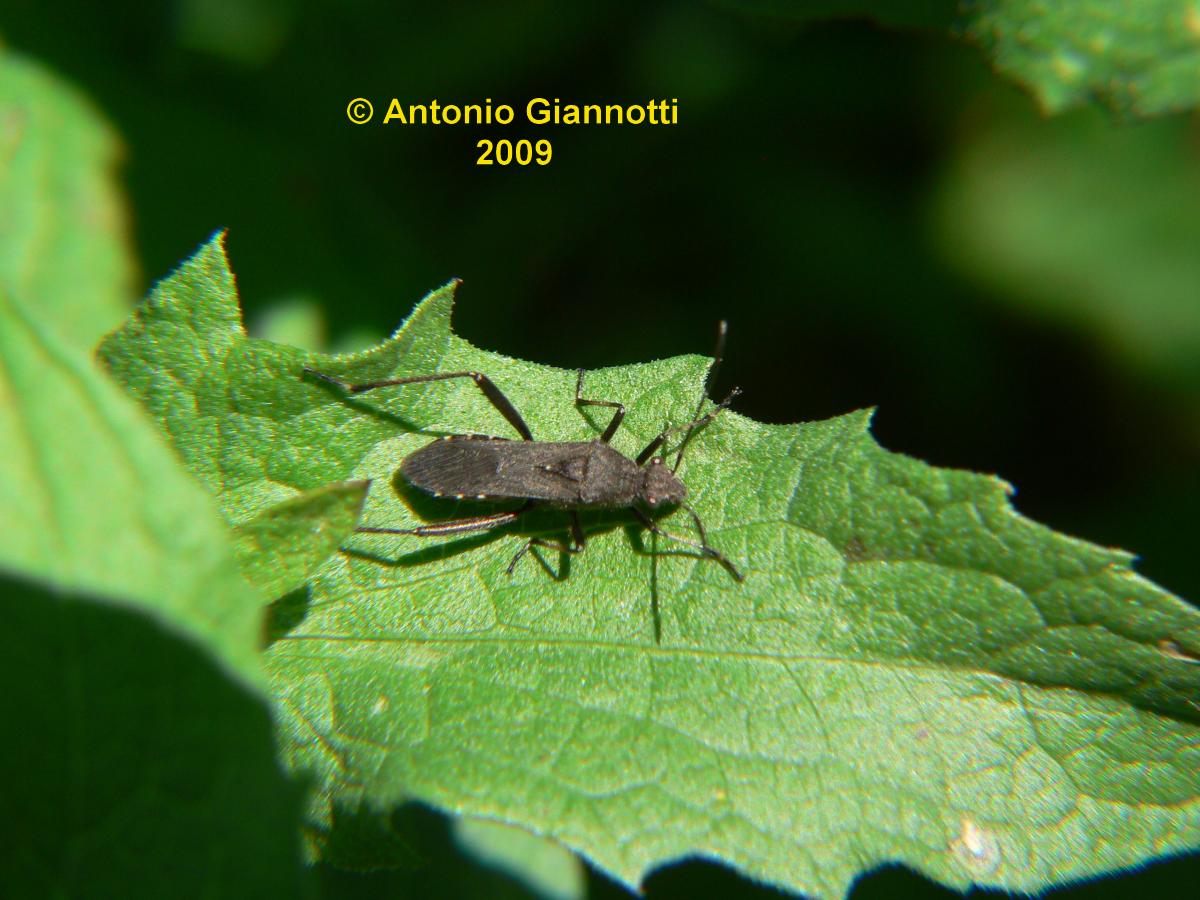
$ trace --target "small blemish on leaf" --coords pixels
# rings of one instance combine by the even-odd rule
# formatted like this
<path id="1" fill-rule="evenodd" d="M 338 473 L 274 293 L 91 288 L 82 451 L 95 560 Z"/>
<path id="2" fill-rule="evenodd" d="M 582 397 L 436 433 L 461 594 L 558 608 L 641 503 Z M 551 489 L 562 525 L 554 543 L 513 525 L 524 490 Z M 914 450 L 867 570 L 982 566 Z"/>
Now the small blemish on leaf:
<path id="1" fill-rule="evenodd" d="M 1188 5 L 1184 14 L 1184 28 L 1195 38 L 1200 39 L 1200 4 L 1193 3 Z"/>
<path id="2" fill-rule="evenodd" d="M 1168 638 L 1158 642 L 1157 647 L 1163 654 L 1172 658 L 1195 664 L 1200 664 L 1200 657 L 1194 653 L 1190 652 L 1174 640 Z"/>
<path id="3" fill-rule="evenodd" d="M 915 741 L 924 742 L 930 737 L 930 732 L 928 728 L 920 727 L 914 734 Z"/>
<path id="4" fill-rule="evenodd" d="M 871 557 L 864 542 L 857 536 L 853 536 L 845 545 L 843 549 L 843 554 L 849 563 L 861 562 Z"/>
<path id="5" fill-rule="evenodd" d="M 1086 68 L 1085 61 L 1073 53 L 1061 52 L 1053 56 L 1052 63 L 1056 75 L 1064 81 L 1071 82 L 1079 80 Z"/>
<path id="6" fill-rule="evenodd" d="M 386 695 L 380 695 L 372 705 L 371 710 L 372 715 L 378 715 L 383 713 L 388 707 L 388 701 Z"/>
<path id="7" fill-rule="evenodd" d="M 959 862 L 973 874 L 979 876 L 987 876 L 992 874 L 998 869 L 1001 859 L 1000 846 L 995 833 L 980 826 L 971 819 L 962 818 L 960 834 L 949 844 L 949 848 Z"/>

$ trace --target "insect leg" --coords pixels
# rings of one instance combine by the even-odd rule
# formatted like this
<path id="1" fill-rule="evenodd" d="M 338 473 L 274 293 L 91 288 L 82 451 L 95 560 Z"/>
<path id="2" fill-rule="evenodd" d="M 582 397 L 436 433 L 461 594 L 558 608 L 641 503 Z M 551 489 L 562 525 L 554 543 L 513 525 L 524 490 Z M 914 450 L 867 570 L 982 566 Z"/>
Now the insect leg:
<path id="1" fill-rule="evenodd" d="M 533 437 L 527 424 L 511 402 L 485 374 L 472 371 L 465 371 L 404 377 L 361 383 L 352 383 L 305 366 L 303 371 L 315 377 L 335 385 L 352 394 L 356 394 L 383 387 L 422 383 L 461 378 L 471 378 L 493 406 L 516 430 L 527 441 L 532 441 Z"/>
<path id="2" fill-rule="evenodd" d="M 577 552 L 583 550 L 586 545 L 586 537 L 577 510 L 572 510 L 572 522 L 571 526 L 572 530 L 572 535 Z"/>
<path id="3" fill-rule="evenodd" d="M 528 507 L 518 510 L 460 519 L 420 526 L 408 529 L 360 526 L 354 530 L 360 533 L 430 536 L 461 534 L 491 530 L 511 523 L 517 520 Z"/>
<path id="4" fill-rule="evenodd" d="M 703 555 L 720 563 L 732 576 L 737 582 L 742 582 L 744 577 L 728 558 L 708 544 L 705 532 L 700 518 L 691 507 L 683 506 L 691 515 L 701 538 L 700 543 L 671 533 L 663 529 L 652 519 L 642 511 L 635 507 L 631 508 L 634 514 L 648 530 L 658 535 L 692 547 L 700 551 Z"/>
<path id="5" fill-rule="evenodd" d="M 519 560 L 535 546 L 556 550 L 566 553 L 579 553 L 585 548 L 586 538 L 581 525 L 577 511 L 572 511 L 572 523 L 571 527 L 573 544 L 569 545 L 536 537 L 532 537 L 519 549 L 510 562 L 506 570 L 507 575 L 511 576 Z"/>
<path id="6" fill-rule="evenodd" d="M 575 403 L 577 407 L 588 406 L 601 406 L 615 409 L 614 415 L 600 438 L 601 442 L 608 444 L 625 416 L 625 408 L 623 404 L 613 401 L 589 399 L 582 397 L 582 393 L 585 370 L 581 368 L 578 372 L 578 376 L 575 394 Z"/>
<path id="7" fill-rule="evenodd" d="M 639 466 L 645 464 L 663 444 L 669 436 L 680 431 L 686 431 L 687 435 L 684 440 L 684 444 L 689 440 L 692 433 L 712 421 L 722 411 L 741 393 L 740 389 L 736 388 L 731 391 L 729 395 L 710 412 L 686 424 L 666 428 L 642 450 L 635 461 Z"/>
<path id="8" fill-rule="evenodd" d="M 721 320 L 718 324 L 717 342 L 713 354 L 713 360 L 708 369 L 700 399 L 693 415 L 693 419 L 700 417 L 705 402 L 709 397 L 723 359 L 728 329 L 728 324 L 726 320 Z M 677 452 L 675 461 L 672 467 L 672 473 L 678 470 L 684 451 L 694 432 L 689 432 L 681 442 Z"/>

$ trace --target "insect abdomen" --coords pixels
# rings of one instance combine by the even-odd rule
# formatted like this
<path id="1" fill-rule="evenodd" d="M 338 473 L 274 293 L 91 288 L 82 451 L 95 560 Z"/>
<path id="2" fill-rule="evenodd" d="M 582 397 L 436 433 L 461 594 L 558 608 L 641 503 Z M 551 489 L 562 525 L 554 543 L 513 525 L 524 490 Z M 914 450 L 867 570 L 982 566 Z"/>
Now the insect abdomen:
<path id="1" fill-rule="evenodd" d="M 507 443 L 502 441 L 460 440 L 441 440 L 428 445 L 408 456 L 402 463 L 401 473 L 414 486 L 435 496 L 456 496 L 482 499 L 496 495 L 499 458 L 493 447 Z"/>
<path id="2" fill-rule="evenodd" d="M 534 499 L 560 504 L 578 504 L 579 482 L 571 478 L 569 468 L 563 468 L 563 462 L 578 459 L 589 445 L 514 441 L 453 436 L 430 444 L 407 457 L 401 467 L 402 474 L 412 485 L 433 495 L 469 499 Z"/>

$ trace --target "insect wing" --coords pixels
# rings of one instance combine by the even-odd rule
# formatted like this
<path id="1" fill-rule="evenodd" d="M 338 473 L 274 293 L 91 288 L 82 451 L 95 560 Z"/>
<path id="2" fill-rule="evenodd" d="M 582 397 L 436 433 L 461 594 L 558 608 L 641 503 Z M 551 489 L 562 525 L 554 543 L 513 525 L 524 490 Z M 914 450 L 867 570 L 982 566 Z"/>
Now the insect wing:
<path id="1" fill-rule="evenodd" d="M 565 503 L 577 502 L 580 481 L 586 469 L 587 443 L 533 443 L 501 440 L 455 437 L 430 444 L 406 458 L 401 469 L 403 475 L 412 485 L 433 495 L 477 499 L 529 499 Z"/>

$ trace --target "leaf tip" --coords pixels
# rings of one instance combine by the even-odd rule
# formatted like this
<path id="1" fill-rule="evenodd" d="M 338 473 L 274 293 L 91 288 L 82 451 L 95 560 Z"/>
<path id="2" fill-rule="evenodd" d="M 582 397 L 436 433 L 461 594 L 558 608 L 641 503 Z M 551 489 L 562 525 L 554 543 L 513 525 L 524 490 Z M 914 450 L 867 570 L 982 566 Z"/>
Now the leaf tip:
<path id="1" fill-rule="evenodd" d="M 873 423 L 873 420 L 878 410 L 877 406 L 873 405 L 854 410 L 846 414 L 844 418 L 856 424 L 864 430 L 869 432 Z"/>
<path id="2" fill-rule="evenodd" d="M 440 287 L 431 291 L 418 302 L 410 314 L 393 334 L 389 342 L 398 341 L 410 332 L 431 327 L 438 332 L 448 334 L 452 333 L 452 315 L 457 291 L 462 282 L 461 278 L 455 277 Z"/>
<path id="3" fill-rule="evenodd" d="M 207 322 L 211 328 L 222 329 L 233 325 L 237 333 L 244 333 L 235 277 L 231 268 L 226 248 L 227 228 L 217 230 L 204 242 L 167 277 L 158 283 L 151 292 L 148 302 L 167 303 L 193 313 L 199 313 L 198 321 Z"/>
<path id="4" fill-rule="evenodd" d="M 202 262 L 216 268 L 222 269 L 233 279 L 232 271 L 229 262 L 226 244 L 228 235 L 228 227 L 219 227 L 197 249 L 195 253 L 181 264 L 176 272 L 185 269 L 190 264 Z"/>

